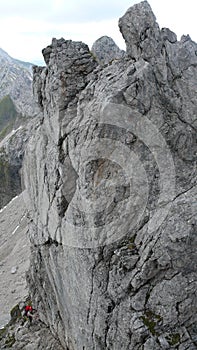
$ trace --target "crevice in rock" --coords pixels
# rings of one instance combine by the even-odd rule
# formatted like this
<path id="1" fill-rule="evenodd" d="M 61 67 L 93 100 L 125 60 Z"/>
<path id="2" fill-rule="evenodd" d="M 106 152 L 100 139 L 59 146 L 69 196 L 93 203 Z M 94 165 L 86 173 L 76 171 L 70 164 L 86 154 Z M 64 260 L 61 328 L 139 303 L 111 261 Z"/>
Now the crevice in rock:
<path id="1" fill-rule="evenodd" d="M 178 193 L 173 199 L 173 201 L 174 201 L 181 196 L 185 194 L 197 186 L 197 184 L 194 184 L 194 185 L 187 189 L 182 192 Z"/>
<path id="2" fill-rule="evenodd" d="M 53 245 L 57 246 L 56 247 L 61 245 L 61 243 L 57 242 L 57 241 L 52 239 L 52 238 L 49 237 L 48 240 L 43 243 L 44 244 L 38 245 L 41 246 L 51 247 Z"/>
<path id="3" fill-rule="evenodd" d="M 66 132 L 62 137 L 60 137 L 58 142 L 59 154 L 59 160 L 61 164 L 63 164 L 66 156 L 63 149 L 63 144 L 66 139 L 68 135 Z"/>
<path id="4" fill-rule="evenodd" d="M 92 269 L 91 276 L 91 288 L 89 300 L 89 304 L 87 312 L 87 324 L 89 324 L 90 318 L 91 305 L 92 301 L 94 286 L 94 272 L 96 265 L 94 265 Z"/>
<path id="5" fill-rule="evenodd" d="M 57 210 L 60 217 L 63 218 L 68 207 L 69 203 L 63 194 L 60 199 L 59 197 L 58 199 Z"/>

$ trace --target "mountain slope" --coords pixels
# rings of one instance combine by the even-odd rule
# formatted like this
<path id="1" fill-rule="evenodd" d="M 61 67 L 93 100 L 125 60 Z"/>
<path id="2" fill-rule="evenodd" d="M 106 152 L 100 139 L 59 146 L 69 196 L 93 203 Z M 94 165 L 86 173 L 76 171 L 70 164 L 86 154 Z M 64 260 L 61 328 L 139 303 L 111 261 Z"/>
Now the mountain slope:
<path id="1" fill-rule="evenodd" d="M 16 119 L 13 124 L 9 122 L 8 126 L 3 129 L 6 133 L 2 139 L 1 138 L 2 133 L 0 131 L 0 208 L 4 207 L 11 199 L 17 195 L 22 191 L 21 176 L 21 169 L 26 146 L 29 138 L 35 126 L 38 121 L 37 118 L 31 118 L 27 120 L 27 118 L 23 118 L 19 119 Z"/>
<path id="2" fill-rule="evenodd" d="M 7 54 L 4 50 L 0 49 L 0 100 L 4 97 L 9 95 L 16 107 L 17 111 L 24 115 L 31 116 L 35 114 L 32 90 L 32 64 L 21 61 L 13 58 Z"/>
<path id="3" fill-rule="evenodd" d="M 4 97 L 0 100 L 0 141 L 9 130 L 10 132 L 18 116 L 18 111 L 17 113 L 16 108 L 12 100 L 9 95 Z"/>
<path id="4" fill-rule="evenodd" d="M 38 113 L 38 109 L 35 104 L 33 99 L 32 82 L 32 64 L 15 59 L 8 55 L 4 50 L 0 49 L 0 208 L 6 204 L 15 196 L 21 192 L 21 178 L 20 171 L 26 144 L 30 129 L 28 125 L 32 123 L 32 118 Z"/>

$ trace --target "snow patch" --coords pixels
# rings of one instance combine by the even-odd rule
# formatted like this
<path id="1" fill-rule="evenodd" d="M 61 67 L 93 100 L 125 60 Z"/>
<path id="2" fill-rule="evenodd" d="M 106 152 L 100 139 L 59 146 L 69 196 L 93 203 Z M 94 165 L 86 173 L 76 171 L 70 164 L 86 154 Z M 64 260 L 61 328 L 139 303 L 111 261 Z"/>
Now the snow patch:
<path id="1" fill-rule="evenodd" d="M 12 233 L 12 235 L 14 235 L 19 227 L 20 227 L 18 224 Z"/>
<path id="2" fill-rule="evenodd" d="M 13 266 L 11 269 L 11 274 L 15 274 L 17 272 L 18 268 L 18 266 Z"/>
<path id="3" fill-rule="evenodd" d="M 0 148 L 4 146 L 9 139 L 17 132 L 21 129 L 23 128 L 23 126 L 19 126 L 17 129 L 13 129 L 0 143 Z"/>

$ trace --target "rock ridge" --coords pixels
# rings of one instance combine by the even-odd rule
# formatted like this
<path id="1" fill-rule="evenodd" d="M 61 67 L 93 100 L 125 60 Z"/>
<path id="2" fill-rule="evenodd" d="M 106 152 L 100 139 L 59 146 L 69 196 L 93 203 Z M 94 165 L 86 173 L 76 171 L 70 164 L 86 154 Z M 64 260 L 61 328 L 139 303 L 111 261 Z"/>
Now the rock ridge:
<path id="1" fill-rule="evenodd" d="M 40 313 L 40 318 L 60 341 L 63 347 L 70 350 L 95 349 L 118 349 L 155 350 L 163 349 L 194 350 L 197 345 L 196 317 L 197 313 L 196 292 L 197 281 L 196 236 L 196 171 L 196 119 L 197 45 L 187 36 L 178 41 L 175 34 L 168 29 L 160 30 L 149 4 L 145 1 L 131 7 L 118 22 L 127 46 L 126 54 L 120 59 L 114 61 L 104 67 L 98 64 L 86 45 L 80 42 L 53 39 L 52 44 L 42 51 L 47 67 L 34 67 L 34 94 L 42 113 L 41 121 L 29 142 L 24 165 L 24 179 L 28 193 L 27 201 L 31 219 L 29 231 L 32 250 L 28 282 L 32 299 Z"/>

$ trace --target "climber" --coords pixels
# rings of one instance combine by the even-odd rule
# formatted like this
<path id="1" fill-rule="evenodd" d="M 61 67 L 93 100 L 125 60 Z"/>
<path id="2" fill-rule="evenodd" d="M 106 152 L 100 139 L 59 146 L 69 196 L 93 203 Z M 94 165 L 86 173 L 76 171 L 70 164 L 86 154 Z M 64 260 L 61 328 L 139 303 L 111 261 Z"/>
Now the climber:
<path id="1" fill-rule="evenodd" d="M 26 305 L 25 307 L 25 311 L 24 316 L 25 316 L 29 319 L 30 325 L 32 323 L 33 313 L 33 309 L 31 305 Z"/>

